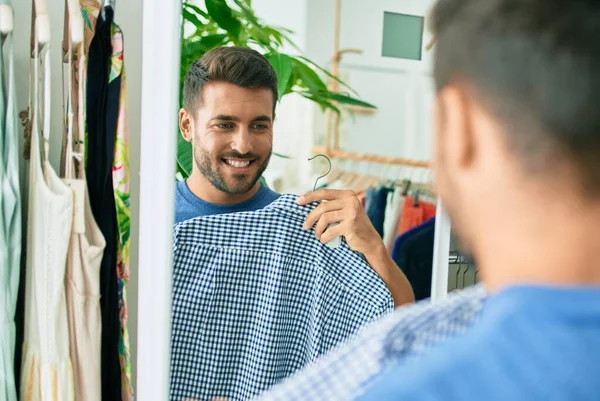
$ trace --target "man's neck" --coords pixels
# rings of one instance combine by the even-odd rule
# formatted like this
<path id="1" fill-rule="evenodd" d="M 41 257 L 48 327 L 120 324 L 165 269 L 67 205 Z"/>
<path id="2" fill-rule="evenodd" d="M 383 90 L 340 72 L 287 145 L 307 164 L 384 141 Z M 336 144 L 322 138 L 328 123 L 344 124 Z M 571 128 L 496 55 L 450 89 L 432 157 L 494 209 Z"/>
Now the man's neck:
<path id="1" fill-rule="evenodd" d="M 600 286 L 600 208 L 597 204 L 593 206 L 565 208 L 561 206 L 547 208 L 541 205 L 520 213 L 520 219 L 516 212 L 512 220 L 507 213 L 504 220 L 488 226 L 487 232 L 480 233 L 481 240 L 478 246 L 477 256 L 485 286 L 492 293 L 509 286 L 524 284 L 556 286 Z"/>
<path id="2" fill-rule="evenodd" d="M 194 195 L 206 202 L 219 205 L 232 205 L 245 202 L 251 199 L 259 190 L 261 186 L 260 182 L 257 182 L 255 186 L 248 192 L 237 194 L 232 194 L 224 192 L 214 187 L 201 173 L 194 171 L 186 181 L 187 186 Z"/>

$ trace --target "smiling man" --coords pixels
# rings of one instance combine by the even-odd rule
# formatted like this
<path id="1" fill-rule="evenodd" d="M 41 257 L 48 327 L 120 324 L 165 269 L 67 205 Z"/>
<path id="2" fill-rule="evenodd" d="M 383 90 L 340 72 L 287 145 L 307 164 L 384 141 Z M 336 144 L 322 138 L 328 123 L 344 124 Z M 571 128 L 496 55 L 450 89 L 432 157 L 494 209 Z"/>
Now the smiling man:
<path id="1" fill-rule="evenodd" d="M 273 126 L 278 95 L 276 74 L 266 58 L 254 50 L 237 47 L 220 47 L 210 51 L 192 64 L 185 78 L 183 93 L 184 103 L 179 115 L 180 130 L 185 140 L 192 143 L 194 163 L 192 173 L 189 178 L 176 184 L 175 223 L 201 216 L 259 210 L 275 201 L 279 195 L 261 184 L 259 180 L 268 165 L 272 152 Z M 315 228 L 315 234 L 324 244 L 336 236 L 343 236 L 352 249 L 363 254 L 372 269 L 378 273 L 390 291 L 396 306 L 414 301 L 414 295 L 407 279 L 391 258 L 381 238 L 369 221 L 360 201 L 352 191 L 322 190 L 304 196 L 298 200 L 301 205 L 326 200 L 308 216 L 305 229 Z M 331 223 L 339 223 L 333 229 L 325 230 Z"/>
<path id="2" fill-rule="evenodd" d="M 184 83 L 184 105 L 179 114 L 181 131 L 184 138 L 193 145 L 193 171 L 188 180 L 177 183 L 176 196 L 176 223 L 199 216 L 257 210 L 266 206 L 278 198 L 278 194 L 260 184 L 259 179 L 267 167 L 272 153 L 273 125 L 277 95 L 277 79 L 274 71 L 261 55 L 248 49 L 232 47 L 222 47 L 209 52 L 191 65 Z"/>

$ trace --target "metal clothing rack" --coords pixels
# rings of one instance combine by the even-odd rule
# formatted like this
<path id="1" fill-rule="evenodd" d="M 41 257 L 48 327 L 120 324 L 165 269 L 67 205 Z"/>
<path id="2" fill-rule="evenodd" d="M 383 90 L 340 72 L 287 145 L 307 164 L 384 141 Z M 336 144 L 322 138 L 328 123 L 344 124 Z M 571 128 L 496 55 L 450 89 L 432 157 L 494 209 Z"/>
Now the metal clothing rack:
<path id="1" fill-rule="evenodd" d="M 144 401 L 160 401 L 169 399 L 171 295 L 172 283 L 172 230 L 174 211 L 173 185 L 176 136 L 164 134 L 172 131 L 176 124 L 176 108 L 178 101 L 178 93 L 180 49 L 180 29 L 181 1 L 168 3 L 161 0 L 144 0 L 142 13 L 143 25 L 142 54 L 142 110 L 140 182 L 139 271 L 138 300 L 139 304 L 138 325 L 138 348 L 137 371 L 137 398 Z M 432 301 L 437 301 L 447 296 L 450 237 L 450 223 L 442 204 L 438 203 L 435 237 L 432 289 Z"/>

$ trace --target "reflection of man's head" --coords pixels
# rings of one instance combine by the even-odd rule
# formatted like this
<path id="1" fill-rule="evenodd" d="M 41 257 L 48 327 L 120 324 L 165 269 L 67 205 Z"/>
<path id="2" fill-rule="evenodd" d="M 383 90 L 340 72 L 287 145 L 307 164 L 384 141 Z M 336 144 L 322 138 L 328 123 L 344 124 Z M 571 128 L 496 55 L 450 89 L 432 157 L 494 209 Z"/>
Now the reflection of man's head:
<path id="1" fill-rule="evenodd" d="M 268 165 L 272 151 L 272 130 L 276 104 L 278 98 L 276 73 L 267 60 L 256 51 L 244 48 L 232 47 L 220 47 L 210 51 L 191 65 L 184 82 L 184 109 L 189 119 L 188 132 L 182 132 L 186 138 L 192 142 L 195 168 L 199 170 L 214 187 L 226 193 L 234 194 L 245 193 L 253 188 Z"/>
<path id="2" fill-rule="evenodd" d="M 482 234 L 499 216 L 510 217 L 505 211 L 512 206 L 518 211 L 528 197 L 564 191 L 588 200 L 600 198 L 600 114 L 597 109 L 597 97 L 600 92 L 600 76 L 597 71 L 600 60 L 600 43 L 596 35 L 600 30 L 600 3 L 590 1 L 528 0 L 441 0 L 432 13 L 432 28 L 437 39 L 434 72 L 437 90 L 435 144 L 436 183 L 440 194 L 459 232 L 467 244 L 476 233 Z"/>

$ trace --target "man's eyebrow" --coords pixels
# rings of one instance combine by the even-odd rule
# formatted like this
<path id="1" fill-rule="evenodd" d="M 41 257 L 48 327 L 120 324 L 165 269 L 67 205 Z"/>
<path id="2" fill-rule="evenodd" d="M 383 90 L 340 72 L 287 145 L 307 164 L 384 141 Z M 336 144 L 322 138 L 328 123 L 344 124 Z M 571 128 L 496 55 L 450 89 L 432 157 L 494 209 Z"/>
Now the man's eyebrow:
<path id="1" fill-rule="evenodd" d="M 225 115 L 219 114 L 221 115 L 217 115 L 210 120 L 210 121 L 214 120 L 227 121 L 239 121 L 239 119 L 237 117 L 229 115 Z"/>
<path id="2" fill-rule="evenodd" d="M 253 121 L 263 121 L 272 122 L 272 118 L 266 115 L 261 115 L 253 119 Z"/>

